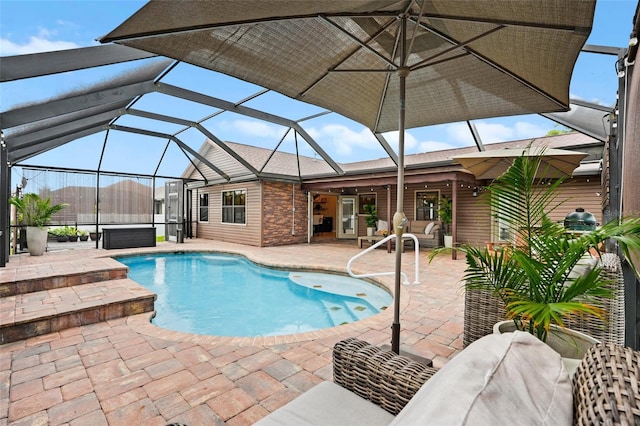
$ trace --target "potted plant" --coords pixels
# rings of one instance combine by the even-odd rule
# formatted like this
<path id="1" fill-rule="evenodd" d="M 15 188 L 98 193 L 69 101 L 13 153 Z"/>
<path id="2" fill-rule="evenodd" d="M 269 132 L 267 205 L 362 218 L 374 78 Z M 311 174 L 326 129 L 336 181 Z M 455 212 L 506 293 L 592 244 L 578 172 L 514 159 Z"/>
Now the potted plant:
<path id="1" fill-rule="evenodd" d="M 76 228 L 68 226 L 69 227 L 65 227 L 65 232 L 68 237 L 68 241 L 73 242 L 77 242 L 78 240 L 78 233 Z"/>
<path id="2" fill-rule="evenodd" d="M 544 341 L 555 340 L 569 346 L 568 352 L 580 346 L 579 337 L 563 336 L 558 339 L 550 337 L 564 331 L 566 321 L 573 316 L 580 315 L 603 317 L 604 311 L 598 306 L 597 297 L 611 297 L 610 280 L 602 273 L 602 268 L 595 264 L 579 273 L 575 273 L 591 250 L 598 250 L 606 240 L 612 239 L 616 241 L 625 257 L 629 260 L 631 251 L 640 250 L 640 217 L 612 221 L 593 231 L 576 237 L 568 234 L 563 225 L 551 220 L 548 214 L 563 204 L 558 198 L 558 189 L 564 179 L 559 179 L 547 185 L 538 184 L 543 152 L 536 156 L 523 156 L 516 158 L 511 166 L 505 173 L 490 184 L 484 198 L 491 208 L 493 218 L 500 221 L 508 230 L 513 245 L 501 250 L 490 251 L 485 248 L 463 243 L 458 249 L 465 254 L 467 263 L 465 278 L 466 291 L 488 291 L 504 303 L 507 318 L 514 329 L 528 331 Z M 567 349 L 553 348 L 562 354 Z M 582 358 L 582 353 L 575 353 L 575 357 Z M 436 257 L 437 250 L 430 257 Z"/>
<path id="3" fill-rule="evenodd" d="M 68 204 L 58 204 L 52 205 L 50 198 L 42 198 L 38 195 L 34 193 L 25 193 L 22 198 L 15 197 L 11 197 L 9 202 L 15 206 L 17 210 L 19 222 L 27 226 L 27 243 L 30 255 L 37 256 L 43 254 L 46 248 L 47 236 L 47 231 L 46 226 L 50 221 L 53 215 L 65 208 Z"/>
<path id="4" fill-rule="evenodd" d="M 378 219 L 377 214 L 376 208 L 374 204 L 365 204 L 363 209 L 366 214 L 367 232 L 367 236 L 373 236 L 375 233 Z"/>
<path id="5" fill-rule="evenodd" d="M 80 240 L 81 241 L 86 241 L 89 239 L 89 235 L 88 231 L 84 230 L 78 230 L 77 233 Z"/>
<path id="6" fill-rule="evenodd" d="M 49 233 L 54 236 L 57 242 L 66 242 L 70 239 L 69 238 L 67 231 L 65 227 L 57 227 L 50 230 Z"/>
<path id="7" fill-rule="evenodd" d="M 452 248 L 453 244 L 453 238 L 451 233 L 450 226 L 452 222 L 452 201 L 444 196 L 440 198 L 438 208 L 438 214 L 441 221 L 443 225 L 444 239 L 444 244 L 446 248 Z"/>
<path id="8" fill-rule="evenodd" d="M 89 232 L 89 236 L 91 241 L 96 241 L 100 240 L 102 232 Z"/>

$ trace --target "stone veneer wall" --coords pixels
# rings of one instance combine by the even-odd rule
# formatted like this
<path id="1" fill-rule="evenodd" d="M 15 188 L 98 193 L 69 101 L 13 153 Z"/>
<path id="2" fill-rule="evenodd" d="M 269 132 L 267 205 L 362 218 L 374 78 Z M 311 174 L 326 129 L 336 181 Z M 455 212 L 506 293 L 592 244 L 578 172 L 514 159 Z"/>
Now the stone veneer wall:
<path id="1" fill-rule="evenodd" d="M 301 189 L 300 185 L 280 182 L 263 182 L 262 207 L 262 239 L 261 246 L 273 246 L 302 243 L 307 242 L 308 226 L 308 213 L 307 194 Z"/>

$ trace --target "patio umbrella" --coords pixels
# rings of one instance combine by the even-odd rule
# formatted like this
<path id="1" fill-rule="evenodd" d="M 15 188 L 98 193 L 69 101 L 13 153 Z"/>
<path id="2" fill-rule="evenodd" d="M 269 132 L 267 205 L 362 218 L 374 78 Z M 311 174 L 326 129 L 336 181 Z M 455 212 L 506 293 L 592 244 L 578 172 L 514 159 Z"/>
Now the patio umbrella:
<path id="1" fill-rule="evenodd" d="M 489 117 L 568 110 L 568 88 L 575 61 L 591 30 L 596 0 L 251 0 L 173 1 L 151 1 L 99 41 L 120 43 L 230 75 L 282 93 L 290 97 L 332 110 L 365 125 L 375 132 L 399 131 L 397 205 L 394 221 L 396 228 L 403 220 L 404 156 L 404 132 L 406 128 Z M 392 350 L 399 352 L 399 308 L 401 251 L 396 249 L 394 315 L 392 330 Z"/>
<path id="2" fill-rule="evenodd" d="M 588 154 L 581 152 L 559 149 L 538 147 L 540 148 L 511 148 L 483 151 L 460 155 L 452 158 L 462 165 L 465 169 L 474 174 L 477 179 L 494 179 L 503 174 L 511 165 L 514 159 L 523 155 L 532 156 L 541 155 L 541 162 L 538 171 L 537 177 L 552 178 L 557 178 L 565 176 L 571 176 L 574 170 L 579 166 L 582 159 L 586 158 Z"/>

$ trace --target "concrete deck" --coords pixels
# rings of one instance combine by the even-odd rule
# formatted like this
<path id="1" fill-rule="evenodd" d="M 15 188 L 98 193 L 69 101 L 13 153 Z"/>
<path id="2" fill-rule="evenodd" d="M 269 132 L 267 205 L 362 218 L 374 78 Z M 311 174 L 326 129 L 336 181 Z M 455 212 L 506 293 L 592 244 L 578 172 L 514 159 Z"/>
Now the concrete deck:
<path id="1" fill-rule="evenodd" d="M 150 323 L 151 314 L 146 313 L 68 329 L 0 346 L 0 425 L 68 424 L 73 425 L 164 425 L 175 421 L 191 425 L 249 425 L 320 382 L 332 379 L 331 350 L 336 342 L 347 337 L 358 337 L 374 344 L 389 344 L 393 311 L 389 309 L 373 317 L 354 323 L 308 333 L 270 337 L 244 338 L 194 335 L 159 328 Z M 202 240 L 187 240 L 185 244 L 161 243 L 155 248 L 117 250 L 87 249 L 56 250 L 36 258 L 24 254 L 12 256 L 6 268 L 0 268 L 0 284 L 97 270 L 113 263 L 109 257 L 120 254 L 159 251 L 189 250 L 220 251 L 241 254 L 254 261 L 271 266 L 300 267 L 344 271 L 348 260 L 360 251 L 356 241 L 260 248 Z M 444 256 L 428 264 L 423 253 L 420 257 L 420 285 L 402 285 L 400 302 L 401 346 L 433 361 L 439 368 L 462 349 L 463 297 L 460 284 L 466 262 Z M 394 270 L 395 256 L 380 248 L 354 264 L 356 273 Z M 403 256 L 403 270 L 413 282 L 414 252 L 408 249 Z M 393 277 L 384 277 L 380 281 L 389 288 L 393 288 Z"/>

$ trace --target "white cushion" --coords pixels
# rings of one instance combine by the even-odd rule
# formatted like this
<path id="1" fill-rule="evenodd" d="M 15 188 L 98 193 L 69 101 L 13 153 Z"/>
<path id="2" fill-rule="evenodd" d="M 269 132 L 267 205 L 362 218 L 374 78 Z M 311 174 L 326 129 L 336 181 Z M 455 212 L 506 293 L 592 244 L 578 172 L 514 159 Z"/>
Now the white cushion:
<path id="1" fill-rule="evenodd" d="M 435 223 L 434 222 L 429 222 L 425 228 L 424 233 L 426 234 L 430 234 L 432 230 L 435 225 Z"/>
<path id="2" fill-rule="evenodd" d="M 583 275 L 585 275 L 589 272 L 597 265 L 598 259 L 587 252 L 582 257 L 578 263 L 573 267 L 568 276 L 571 279 L 575 279 Z"/>
<path id="3" fill-rule="evenodd" d="M 572 424 L 573 400 L 571 382 L 558 353 L 529 333 L 517 331 L 513 333 L 487 335 L 471 344 L 428 380 L 393 421 L 392 425 L 413 425 L 421 424 L 455 426 L 490 425 L 551 425 L 556 426 Z"/>
<path id="4" fill-rule="evenodd" d="M 394 416 L 377 405 L 359 396 L 332 382 L 327 381 L 319 384 L 292 401 L 273 412 L 259 421 L 254 425 L 265 426 L 275 426 L 326 425 L 359 425 L 366 426 L 387 425 L 393 420 Z"/>

